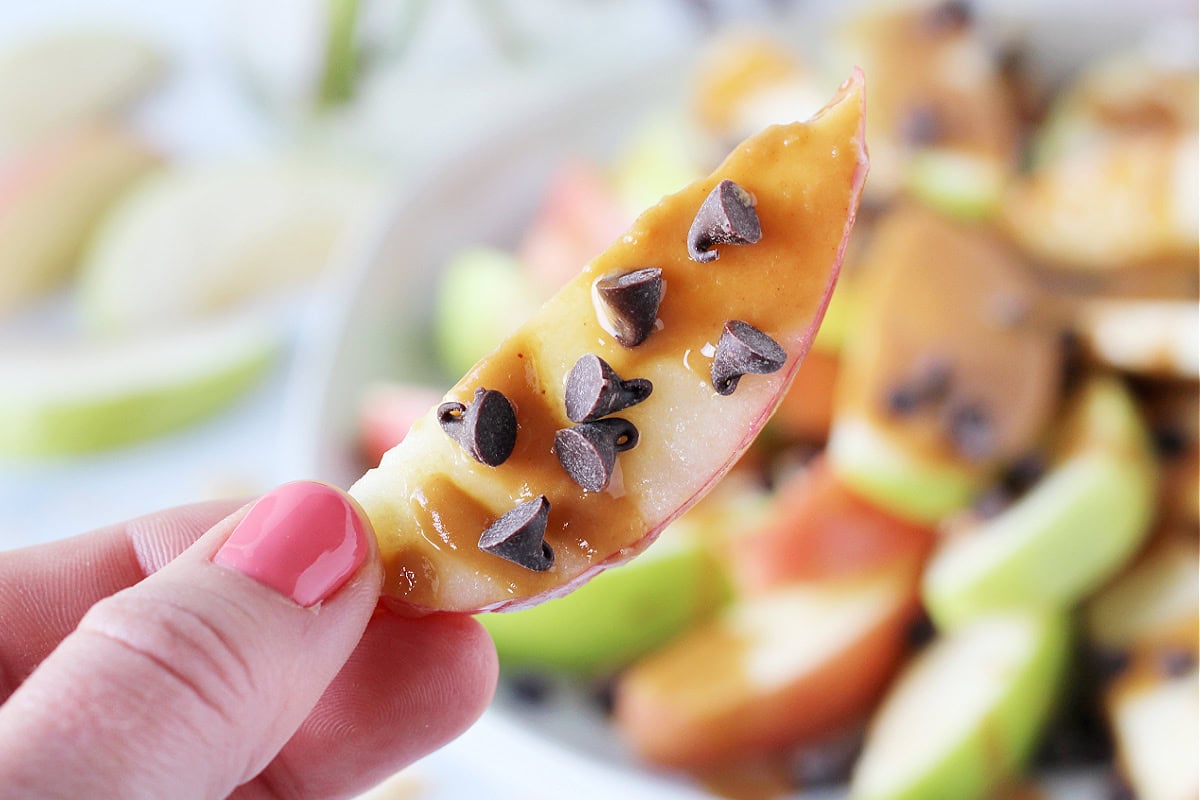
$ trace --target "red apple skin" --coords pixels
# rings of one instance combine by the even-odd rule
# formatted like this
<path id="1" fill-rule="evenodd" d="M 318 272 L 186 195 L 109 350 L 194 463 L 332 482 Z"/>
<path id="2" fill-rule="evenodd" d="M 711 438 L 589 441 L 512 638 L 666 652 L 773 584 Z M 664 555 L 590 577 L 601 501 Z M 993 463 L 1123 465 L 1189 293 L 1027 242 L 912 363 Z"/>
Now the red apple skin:
<path id="1" fill-rule="evenodd" d="M 368 389 L 360 406 L 358 423 L 360 452 L 367 467 L 373 467 L 379 464 L 383 454 L 401 442 L 407 434 L 413 423 L 430 409 L 441 402 L 442 396 L 440 391 L 431 387 L 401 384 L 384 384 Z"/>
<path id="2" fill-rule="evenodd" d="M 764 523 L 733 541 L 729 554 L 729 566 L 735 584 L 742 593 L 757 594 L 790 582 L 854 576 L 890 564 L 916 579 L 937 538 L 933 529 L 900 519 L 851 491 L 821 457 L 778 488 Z"/>
<path id="3" fill-rule="evenodd" d="M 518 248 L 518 258 L 532 279 L 548 294 L 556 290 L 576 275 L 592 257 L 620 235 L 632 220 L 597 167 L 582 161 L 571 161 L 561 167 L 549 185 L 542 208 Z"/>
<path id="4" fill-rule="evenodd" d="M 618 684 L 614 719 L 621 735 L 640 759 L 657 766 L 694 770 L 714 767 L 813 743 L 863 718 L 877 701 L 908 650 L 907 629 L 918 610 L 916 581 L 900 572 L 882 580 L 898 580 L 897 588 L 886 607 L 861 634 L 819 663 L 776 688 L 764 692 L 745 678 L 739 657 L 739 642 L 715 623 L 696 630 L 631 668 Z M 780 630 L 779 637 L 787 637 L 790 631 Z"/>

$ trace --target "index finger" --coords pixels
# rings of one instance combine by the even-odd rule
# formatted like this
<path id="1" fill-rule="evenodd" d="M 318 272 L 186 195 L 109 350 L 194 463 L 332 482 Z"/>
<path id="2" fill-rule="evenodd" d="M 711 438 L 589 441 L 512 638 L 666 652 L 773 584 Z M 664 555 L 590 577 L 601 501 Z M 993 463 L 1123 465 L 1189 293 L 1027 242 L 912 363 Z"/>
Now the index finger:
<path id="1" fill-rule="evenodd" d="M 243 500 L 216 500 L 166 510 L 56 542 L 0 553 L 0 618 L 6 622 L 0 629 L 0 704 L 77 625 L 87 610 L 96 602 L 138 582 L 175 558 L 210 528 L 244 504 Z"/>

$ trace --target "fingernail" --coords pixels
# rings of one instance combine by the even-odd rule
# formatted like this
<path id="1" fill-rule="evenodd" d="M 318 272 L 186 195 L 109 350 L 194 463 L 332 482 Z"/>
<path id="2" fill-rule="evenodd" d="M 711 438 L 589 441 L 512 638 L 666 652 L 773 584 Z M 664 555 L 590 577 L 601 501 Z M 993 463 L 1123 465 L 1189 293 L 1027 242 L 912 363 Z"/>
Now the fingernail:
<path id="1" fill-rule="evenodd" d="M 213 558 L 214 563 L 233 569 L 288 597 L 300 606 L 308 607 L 333 595 L 364 563 L 368 551 L 367 532 L 355 506 L 341 491 L 321 483 L 305 481 L 283 484 L 257 501 Z"/>

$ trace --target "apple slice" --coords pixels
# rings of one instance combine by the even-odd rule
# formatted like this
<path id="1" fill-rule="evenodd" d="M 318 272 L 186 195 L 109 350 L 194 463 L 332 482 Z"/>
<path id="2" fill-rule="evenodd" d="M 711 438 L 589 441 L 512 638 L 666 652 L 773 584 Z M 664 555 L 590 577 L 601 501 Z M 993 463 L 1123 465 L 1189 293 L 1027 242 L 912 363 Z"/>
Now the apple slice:
<path id="1" fill-rule="evenodd" d="M 1002 220 L 1014 239 L 1031 255 L 1061 269 L 1100 273 L 1157 262 L 1178 262 L 1194 276 L 1195 255 L 1200 243 L 1200 167 L 1197 154 L 1200 147 L 1194 127 L 1190 133 L 1164 132 L 1125 135 L 1097 142 L 1050 162 L 1012 186 L 1005 199 Z"/>
<path id="2" fill-rule="evenodd" d="M 868 711 L 902 657 L 906 641 L 906 626 L 916 609 L 914 579 L 903 570 L 878 570 L 867 576 L 777 586 L 763 594 L 739 600 L 718 619 L 687 634 L 627 670 L 617 685 L 615 720 L 621 734 L 638 756 L 655 765 L 691 768 L 706 767 L 809 742 L 843 728 Z"/>
<path id="3" fill-rule="evenodd" d="M 357 168 L 294 157 L 282 157 L 255 162 L 177 166 L 142 184 L 117 207 L 97 232 L 81 268 L 80 305 L 91 326 L 109 332 L 162 326 L 235 307 L 314 278 L 333 263 L 339 247 L 372 218 L 381 195 L 378 181 Z"/>
<path id="4" fill-rule="evenodd" d="M 1200 375 L 1200 340 L 1195 333 L 1200 327 L 1200 306 L 1194 300 L 1106 300 L 1094 299 L 1078 305 L 1074 322 L 1081 339 L 1092 355 L 1100 361 L 1122 371 L 1159 377 L 1197 379 Z"/>
<path id="5" fill-rule="evenodd" d="M 1086 633 L 1091 642 L 1107 651 L 1118 652 L 1144 645 L 1154 645 L 1172 637 L 1176 631 L 1186 628 L 1197 613 L 1197 598 L 1200 594 L 1200 555 L 1196 542 L 1181 531 L 1167 530 L 1157 536 L 1145 553 L 1127 570 L 1089 600 L 1085 608 Z"/>
<path id="6" fill-rule="evenodd" d="M 215 411 L 249 388 L 263 373 L 280 345 L 278 328 L 249 315 L 214 320 L 159 333 L 154 336 L 120 340 L 79 340 L 61 344 L 7 346 L 0 350 L 0 421 L 0 453 L 11 456 L 44 456 L 72 454 L 99 450 L 151 437 L 187 425 Z"/>
<path id="7" fill-rule="evenodd" d="M 452 374 L 468 371 L 476 362 L 494 349 L 536 310 L 543 295 L 541 290 L 525 272 L 521 263 L 510 253 L 490 247 L 471 247 L 458 252 L 444 268 L 438 290 L 434 335 L 438 355 L 445 370 Z"/>
<path id="8" fill-rule="evenodd" d="M 1200 679 L 1195 666 L 1195 652 L 1193 648 L 1190 670 L 1186 668 L 1175 675 L 1156 675 L 1134 666 L 1107 691 L 1106 703 L 1116 746 L 1118 763 L 1136 797 L 1166 800 L 1189 800 L 1200 795 L 1200 780 L 1197 769 L 1197 754 L 1200 750 Z"/>
<path id="9" fill-rule="evenodd" d="M 141 141 L 116 128 L 101 126 L 81 129 L 25 151 L 0 168 L 0 314 L 57 287 L 67 278 L 84 246 L 106 210 L 136 181 L 160 163 L 158 158 Z"/>
<path id="10" fill-rule="evenodd" d="M 711 616 L 728 597 L 726 573 L 707 541 L 720 533 L 703 529 L 727 516 L 707 508 L 719 497 L 714 493 L 670 525 L 642 556 L 619 570 L 608 570 L 568 596 L 510 613 L 480 615 L 479 619 L 492 636 L 504 670 L 545 669 L 589 676 L 604 675 L 625 666 Z M 739 498 L 730 498 L 727 503 L 734 507 L 742 505 Z"/>
<path id="11" fill-rule="evenodd" d="M 836 473 L 850 486 L 888 511 L 929 524 L 960 508 L 999 465 L 1025 455 L 1037 442 L 1059 402 L 1060 341 L 1052 325 L 1047 324 L 1049 301 L 1030 278 L 1024 265 L 1005 245 L 983 229 L 951 221 L 927 209 L 902 204 L 878 223 L 863 265 L 869 272 L 863 283 L 852 336 L 844 349 L 828 455 Z"/>
<path id="12" fill-rule="evenodd" d="M 872 6 L 851 15 L 834 37 L 835 60 L 858 62 L 873 77 L 869 95 L 872 118 L 872 177 L 867 190 L 868 198 L 884 202 L 895 198 L 908 183 L 925 181 L 925 196 L 938 196 L 941 206 L 968 208 L 978 203 L 980 185 L 945 178 L 946 159 L 971 166 L 971 173 L 1007 175 L 1015 166 L 1019 137 L 1019 126 L 1014 105 L 1002 75 L 996 50 L 974 23 L 969 5 L 958 1 L 911 4 L 898 4 L 885 10 Z M 937 175 L 913 156 L 935 151 L 942 160 Z M 926 174 L 909 175 L 914 168 Z"/>
<path id="13" fill-rule="evenodd" d="M 90 125 L 121 110 L 149 90 L 161 76 L 165 65 L 163 55 L 147 42 L 136 37 L 114 32 L 81 30 L 50 35 L 35 39 L 0 55 L 0 160 L 11 158 L 14 154 L 48 138 L 54 138 L 81 125 Z"/>
<path id="14" fill-rule="evenodd" d="M 916 800 L 920 798 L 984 799 L 1020 772 L 1049 713 L 1067 661 L 1069 633 L 1065 618 L 1051 614 L 1014 613 L 980 618 L 924 649 L 897 679 L 869 726 L 864 750 L 852 776 L 849 795 L 856 800 Z"/>
<path id="15" fill-rule="evenodd" d="M 384 593 L 409 611 L 436 609 L 473 611 L 531 604 L 571 590 L 599 572 L 635 556 L 671 521 L 713 487 L 749 446 L 778 403 L 810 345 L 834 284 L 866 174 L 862 76 L 857 72 L 823 111 L 807 123 L 774 127 L 740 145 L 712 175 L 664 199 L 640 217 L 629 231 L 561 290 L 526 324 L 449 391 L 441 425 L 437 412 L 418 420 L 405 440 L 350 489 L 373 521 L 387 570 Z M 586 431 L 611 438 L 597 445 L 577 430 L 562 440 L 556 432 L 574 427 L 564 405 L 565 380 L 581 359 L 594 366 L 601 359 L 623 380 L 649 381 L 653 393 Z M 721 198 L 745 215 L 746 192 L 752 192 L 762 237 L 758 244 L 720 245 L 699 257 L 721 254 L 715 263 L 696 263 L 688 253 L 704 243 L 689 233 L 707 197 Z M 662 301 L 633 305 L 625 332 L 648 334 L 643 343 L 628 347 L 617 342 L 611 315 L 633 297 Z M 586 465 L 604 466 L 606 448 L 624 448 L 606 470 L 596 469 L 587 489 L 564 469 L 560 456 L 579 474 Z M 519 544 L 530 568 L 480 548 L 481 537 L 492 548 Z M 734 386 L 721 370 L 745 354 L 747 370 L 778 370 L 749 374 Z M 483 389 L 501 393 L 516 410 L 516 439 L 512 442 L 511 416 L 493 395 L 475 397 Z M 497 423 L 480 428 L 475 404 L 484 402 Z M 481 444 L 492 433 L 506 446 L 481 452 Z M 611 307 L 601 297 L 600 280 L 614 293 Z M 657 291 L 654 269 L 659 270 L 665 295 Z M 591 450 L 590 460 L 576 462 L 573 455 Z M 777 344 L 769 347 L 751 326 Z"/>
<path id="16" fill-rule="evenodd" d="M 764 521 L 731 543 L 729 562 L 735 584 L 741 592 L 758 594 L 791 582 L 852 576 L 888 565 L 905 571 L 916 580 L 934 541 L 934 530 L 899 519 L 854 494 L 836 477 L 823 458 L 779 487 Z"/>
<path id="17" fill-rule="evenodd" d="M 1056 462 L 1045 477 L 1010 507 L 973 529 L 948 539 L 934 555 L 924 576 L 923 594 L 931 615 L 940 626 L 952 627 L 988 611 L 1025 607 L 1069 608 L 1108 579 L 1137 551 L 1152 524 L 1156 484 L 1155 468 L 1143 424 L 1128 391 L 1116 379 L 1095 379 L 1081 390 L 1065 420 Z"/>

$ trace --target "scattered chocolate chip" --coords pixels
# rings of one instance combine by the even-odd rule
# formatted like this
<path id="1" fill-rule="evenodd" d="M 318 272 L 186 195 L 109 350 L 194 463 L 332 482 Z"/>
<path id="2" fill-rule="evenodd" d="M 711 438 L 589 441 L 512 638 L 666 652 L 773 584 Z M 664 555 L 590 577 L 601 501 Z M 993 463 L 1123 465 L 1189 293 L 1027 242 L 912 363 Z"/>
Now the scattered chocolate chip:
<path id="1" fill-rule="evenodd" d="M 1126 649 L 1102 646 L 1093 648 L 1091 660 L 1097 676 L 1103 681 L 1110 681 L 1116 678 L 1128 668 L 1132 661 L 1131 655 Z"/>
<path id="2" fill-rule="evenodd" d="M 550 504 L 544 495 L 532 500 L 523 502 L 504 514 L 489 526 L 480 537 L 478 545 L 481 550 L 500 557 L 533 571 L 546 571 L 554 564 L 554 551 L 545 540 Z"/>
<path id="3" fill-rule="evenodd" d="M 945 420 L 946 432 L 958 452 L 967 459 L 977 461 L 987 459 L 995 449 L 995 436 L 994 425 L 989 414 L 980 405 L 967 403 L 955 407 L 949 410 Z"/>
<path id="4" fill-rule="evenodd" d="M 757 243 L 761 238 L 761 225 L 755 209 L 755 199 L 747 190 L 730 180 L 722 180 L 710 193 L 701 206 L 690 228 L 687 239 L 688 252 L 691 259 L 705 264 L 719 259 L 719 253 L 711 248 L 718 244 L 732 244 L 737 245 Z"/>
<path id="5" fill-rule="evenodd" d="M 500 391 L 477 388 L 470 406 L 451 401 L 441 404 L 437 411 L 438 420 L 444 431 L 476 460 L 489 466 L 497 466 L 506 461 L 514 449 L 517 432 L 516 412 L 509 400 Z"/>
<path id="6" fill-rule="evenodd" d="M 607 487 L 612 477 L 617 452 L 623 452 L 636 446 L 639 435 L 635 426 L 627 420 L 613 417 L 579 424 L 570 428 L 557 431 L 554 444 L 554 451 L 561 465 L 575 482 L 587 491 L 600 491 Z"/>
<path id="7" fill-rule="evenodd" d="M 846 733 L 815 743 L 803 746 L 791 754 L 788 761 L 789 773 L 797 789 L 826 787 L 847 782 L 864 744 L 864 732 L 857 728 Z"/>
<path id="8" fill-rule="evenodd" d="M 1101 764 L 1110 760 L 1112 756 L 1112 743 L 1103 719 L 1097 714 L 1084 707 L 1084 703 L 1077 700 L 1070 707 L 1063 710 L 1050 724 L 1034 757 L 1034 762 L 1038 767 L 1055 768 Z"/>
<path id="9" fill-rule="evenodd" d="M 1017 459 L 1005 470 L 1001 477 L 1001 484 L 1005 491 L 1012 497 L 1019 497 L 1039 482 L 1046 473 L 1046 461 L 1042 454 L 1035 452 L 1031 452 Z"/>
<path id="10" fill-rule="evenodd" d="M 921 613 L 910 622 L 905 631 L 905 641 L 912 650 L 918 650 L 923 648 L 935 639 L 937 632 L 934 624 L 928 613 L 922 609 Z"/>
<path id="11" fill-rule="evenodd" d="M 953 371 L 951 362 L 944 357 L 933 355 L 921 359 L 915 367 L 910 378 L 889 390 L 886 401 L 887 407 L 892 414 L 904 416 L 914 413 L 924 406 L 941 402 L 948 393 L 952 383 Z"/>
<path id="12" fill-rule="evenodd" d="M 1155 449 L 1159 457 L 1164 460 L 1174 460 L 1185 454 L 1189 448 L 1190 442 L 1187 433 L 1177 426 L 1171 425 L 1162 425 L 1154 428 L 1152 433 Z"/>
<path id="13" fill-rule="evenodd" d="M 608 363 L 596 355 L 589 354 L 581 357 L 574 365 L 567 378 L 565 390 L 565 407 L 568 418 L 576 423 L 589 422 L 602 418 L 644 401 L 652 392 L 652 384 L 649 380 L 638 378 L 627 380 L 621 379 Z"/>
<path id="14" fill-rule="evenodd" d="M 973 501 L 971 508 L 977 517 L 984 520 L 991 519 L 999 515 L 1011 506 L 1014 499 L 1012 495 L 1001 486 L 992 486 L 982 491 Z"/>
<path id="15" fill-rule="evenodd" d="M 508 676 L 505 682 L 509 693 L 515 701 L 526 705 L 537 706 L 545 704 L 550 698 L 553 687 L 551 681 L 547 676 L 537 673 L 525 672 Z"/>
<path id="16" fill-rule="evenodd" d="M 597 680 L 592 684 L 588 693 L 588 697 L 600 712 L 605 716 L 611 716 L 615 708 L 617 679 L 613 677 L 606 677 Z"/>
<path id="17" fill-rule="evenodd" d="M 931 32 L 946 32 L 963 30 L 973 22 L 973 14 L 970 4 L 964 0 L 946 0 L 923 13 L 922 21 L 924 29 Z"/>
<path id="18" fill-rule="evenodd" d="M 1197 664 L 1196 655 L 1185 649 L 1170 649 L 1160 653 L 1157 660 L 1159 669 L 1166 677 L 1176 678 L 1184 676 L 1195 670 Z"/>
<path id="19" fill-rule="evenodd" d="M 741 377 L 746 374 L 768 374 L 782 369 L 788 355 L 775 340 L 763 332 L 743 321 L 732 320 L 725 323 L 715 352 L 711 370 L 712 385 L 720 395 L 731 395 L 735 390 Z"/>
<path id="20" fill-rule="evenodd" d="M 616 341 L 626 347 L 634 347 L 642 343 L 654 329 L 658 311 L 664 292 L 664 284 L 660 268 L 644 268 L 620 275 L 599 280 L 595 286 L 599 296 L 609 310 L 609 319 Z"/>
<path id="21" fill-rule="evenodd" d="M 945 129 L 945 125 L 941 115 L 937 108 L 930 104 L 919 104 L 912 107 L 904 114 L 899 123 L 898 134 L 900 141 L 912 147 L 921 148 L 936 144 L 943 136 Z"/>

